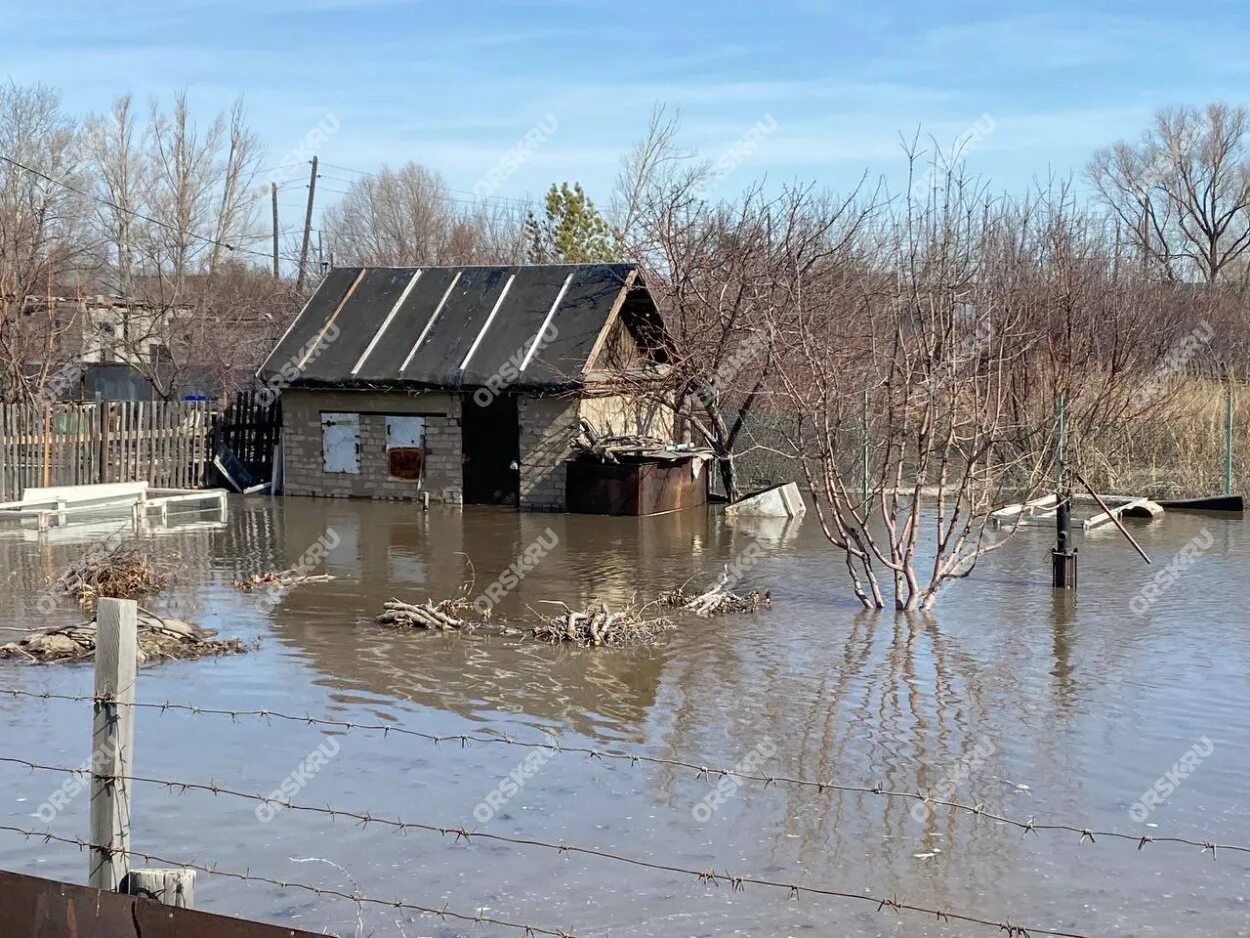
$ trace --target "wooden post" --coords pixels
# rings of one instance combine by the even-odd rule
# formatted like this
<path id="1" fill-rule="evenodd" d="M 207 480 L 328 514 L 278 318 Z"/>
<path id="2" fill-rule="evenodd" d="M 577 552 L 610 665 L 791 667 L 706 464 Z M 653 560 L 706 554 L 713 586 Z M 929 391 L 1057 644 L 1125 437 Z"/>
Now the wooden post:
<path id="1" fill-rule="evenodd" d="M 129 783 L 117 777 L 133 774 L 133 724 L 137 659 L 137 604 L 132 600 L 103 598 L 98 601 L 95 661 L 95 696 L 102 699 L 95 703 L 92 731 L 92 774 L 90 790 L 90 841 L 94 846 L 89 849 L 89 886 L 117 892 L 129 867 L 131 801 Z"/>
<path id="2" fill-rule="evenodd" d="M 43 446 L 42 469 L 42 485 L 48 488 L 51 484 L 51 451 L 52 433 L 51 404 L 45 404 L 43 415 Z"/>
<path id="3" fill-rule="evenodd" d="M 129 895 L 138 896 L 156 901 L 166 905 L 181 908 L 194 908 L 194 894 L 195 870 L 179 868 L 146 868 L 130 870 L 123 882 L 121 891 Z"/>
<path id="4" fill-rule="evenodd" d="M 311 161 L 311 170 L 305 222 L 297 276 L 297 291 L 302 291 L 305 283 L 307 255 L 309 248 L 315 192 L 315 186 L 317 175 L 318 159 L 315 155 Z"/>

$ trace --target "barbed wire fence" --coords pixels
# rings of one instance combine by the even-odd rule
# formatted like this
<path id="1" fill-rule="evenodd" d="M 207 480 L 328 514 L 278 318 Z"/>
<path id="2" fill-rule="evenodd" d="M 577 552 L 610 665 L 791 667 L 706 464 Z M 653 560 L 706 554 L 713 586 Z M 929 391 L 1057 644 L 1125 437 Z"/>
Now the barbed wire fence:
<path id="1" fill-rule="evenodd" d="M 364 809 L 313 805 L 242 790 L 215 782 L 164 778 L 107 768 L 57 765 L 13 755 L 0 755 L 0 763 L 31 771 L 82 776 L 90 772 L 92 783 L 109 792 L 124 791 L 127 826 L 130 785 L 158 786 L 176 795 L 202 794 L 248 801 L 257 805 L 358 824 L 387 828 L 401 835 L 413 832 L 435 834 L 467 847 L 482 842 L 548 852 L 692 879 L 702 886 L 725 887 L 736 893 L 752 887 L 783 893 L 788 900 L 804 896 L 875 905 L 877 912 L 909 913 L 939 922 L 980 926 L 1014 938 L 1040 934 L 1060 938 L 1093 938 L 1092 934 L 1024 924 L 1013 914 L 995 916 L 971 911 L 925 905 L 894 895 L 887 897 L 789 879 L 772 878 L 712 868 L 700 869 L 654 857 L 640 857 L 583 844 L 473 830 L 461 824 L 381 816 Z M 352 721 L 274 711 L 219 708 L 172 702 L 141 702 L 124 693 L 64 694 L 4 688 L 0 693 L 11 697 L 90 704 L 92 715 L 140 710 L 185 713 L 196 717 L 300 723 L 345 733 L 360 732 L 423 740 L 437 747 L 495 745 L 583 754 L 588 760 L 664 767 L 690 772 L 695 779 L 732 778 L 765 786 L 784 786 L 833 794 L 863 794 L 939 807 L 1021 830 L 1021 836 L 1065 833 L 1079 836 L 1079 845 L 1128 840 L 1140 851 L 1149 844 L 1188 846 L 1215 859 L 1221 850 L 1250 854 L 1250 846 L 1171 834 L 1140 835 L 1079 824 L 1008 817 L 983 805 L 936 798 L 926 793 L 891 790 L 880 784 L 856 784 L 713 767 L 694 760 L 654 756 L 618 748 L 603 749 L 562 745 L 551 737 L 539 742 L 498 735 L 433 733 L 410 726 Z M 526 934 L 573 938 L 573 932 L 401 898 L 386 899 L 355 889 L 349 892 L 192 860 L 173 859 L 131 849 L 128 837 L 103 839 L 93 819 L 93 838 L 73 837 L 11 825 L 0 825 L 0 831 L 29 839 L 75 846 L 108 863 L 120 858 L 134 858 L 243 882 L 252 881 L 355 903 L 357 908 L 380 906 L 469 923 L 518 930 Z M 131 766 L 128 756 L 111 766 Z"/>

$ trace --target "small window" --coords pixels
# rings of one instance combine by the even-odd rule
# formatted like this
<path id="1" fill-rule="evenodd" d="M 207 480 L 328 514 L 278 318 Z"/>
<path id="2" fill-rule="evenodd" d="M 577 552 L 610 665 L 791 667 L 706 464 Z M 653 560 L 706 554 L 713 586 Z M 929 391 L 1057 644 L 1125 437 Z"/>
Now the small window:
<path id="1" fill-rule="evenodd" d="M 386 440 L 388 473 L 391 478 L 418 481 L 424 476 L 425 417 L 392 415 L 386 417 Z"/>
<path id="2" fill-rule="evenodd" d="M 347 413 L 326 412 L 321 415 L 323 442 L 323 457 L 324 471 L 328 472 L 357 474 L 359 470 L 359 445 L 360 425 L 359 414 Z"/>

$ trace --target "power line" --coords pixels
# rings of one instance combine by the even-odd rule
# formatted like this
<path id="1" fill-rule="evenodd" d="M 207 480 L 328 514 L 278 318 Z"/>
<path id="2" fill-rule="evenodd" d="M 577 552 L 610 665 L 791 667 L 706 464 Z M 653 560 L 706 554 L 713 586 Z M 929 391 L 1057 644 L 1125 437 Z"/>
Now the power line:
<path id="1" fill-rule="evenodd" d="M 390 900 L 367 896 L 358 892 L 349 893 L 289 880 L 279 880 L 254 874 L 249 870 L 242 873 L 224 870 L 215 865 L 208 865 L 166 858 L 133 850 L 121 850 L 113 844 L 95 844 L 80 838 L 72 838 L 0 824 L 0 831 L 18 834 L 25 838 L 73 845 L 82 850 L 90 849 L 109 855 L 121 854 L 163 866 L 188 868 L 211 875 L 234 879 L 244 882 L 257 882 L 285 889 L 297 889 L 314 893 L 318 896 L 349 900 L 359 905 L 370 904 L 396 909 L 405 909 L 479 925 L 488 924 L 520 930 L 526 935 L 548 935 L 554 938 L 576 938 L 572 934 L 559 929 L 553 930 L 478 914 L 473 915 L 454 911 L 445 906 L 440 908 L 415 904 L 399 899 Z"/>
<path id="2" fill-rule="evenodd" d="M 463 190 L 448 188 L 449 192 L 472 196 L 474 201 L 492 201 L 500 203 L 510 203 L 517 208 L 529 208 L 534 206 L 533 200 L 494 195 L 483 196 L 469 190 Z M 362 177 L 370 177 L 377 178 L 377 172 L 369 172 L 336 164 L 327 163 L 323 161 L 322 166 L 340 170 L 356 174 Z M 339 179 L 339 181 L 348 182 L 352 181 Z M 464 202 L 466 200 L 452 200 Z"/>
<path id="3" fill-rule="evenodd" d="M 1214 859 L 1220 850 L 1250 853 L 1250 847 L 1168 835 L 1140 835 L 1063 823 L 1044 823 L 1032 818 L 1023 820 L 993 813 L 982 804 L 969 804 L 930 797 L 924 793 L 890 790 L 881 785 L 854 785 L 785 776 L 772 776 L 712 767 L 688 760 L 663 758 L 636 753 L 555 744 L 561 752 L 582 754 L 601 761 L 628 761 L 631 765 L 646 764 L 691 770 L 697 779 L 732 778 L 761 783 L 767 786 L 776 785 L 852 794 L 867 794 L 888 798 L 909 800 L 933 806 L 943 807 L 1014 827 L 1023 833 L 1064 832 L 1078 835 L 1081 842 L 1097 843 L 1097 837 L 1134 842 L 1140 850 L 1149 844 L 1173 844 L 1201 848 L 1202 853 L 1210 850 Z M 508 736 L 484 736 L 469 734 L 441 735 L 384 723 L 366 723 L 288 714 L 272 710 L 232 710 L 171 703 L 134 702 L 126 705 L 140 709 L 185 712 L 195 715 L 228 716 L 236 723 L 242 716 L 278 720 L 345 731 L 381 732 L 385 738 L 391 734 L 421 739 L 434 744 L 457 743 L 463 748 L 472 743 L 505 745 L 531 749 L 551 749 L 552 743 L 518 740 Z M 0 694 L 43 699 L 98 703 L 106 698 L 66 695 L 5 688 Z"/>
<path id="4" fill-rule="evenodd" d="M 793 898 L 806 894 L 830 898 L 865 901 L 878 904 L 878 912 L 885 908 L 931 915 L 940 920 L 953 920 L 996 928 L 1010 935 L 1049 935 L 1058 938 L 1089 938 L 1079 933 L 1058 931 L 1016 924 L 1008 920 L 992 920 L 973 915 L 916 905 L 893 898 L 885 899 L 864 894 L 732 874 L 728 872 L 718 873 L 712 868 L 701 870 L 604 851 L 591 847 L 468 830 L 462 826 L 442 825 L 376 817 L 369 813 L 300 804 L 227 788 L 223 786 L 128 775 L 108 775 L 93 772 L 94 777 L 111 782 L 127 782 L 156 785 L 181 793 L 195 791 L 238 798 L 281 809 L 317 814 L 335 819 L 341 817 L 357 821 L 363 826 L 374 824 L 390 827 L 401 833 L 409 829 L 454 836 L 456 840 L 471 845 L 474 839 L 552 850 L 560 854 L 579 854 L 655 871 L 677 874 L 697 879 L 702 884 L 719 885 L 723 880 L 734 891 L 743 891 L 746 885 L 785 890 Z M 79 768 L 43 765 L 12 757 L 0 757 L 0 762 L 18 764 L 33 770 L 56 772 L 72 775 L 84 773 Z"/>
<path id="5" fill-rule="evenodd" d="M 175 233 L 183 237 L 191 238 L 221 247 L 233 252 L 250 254 L 268 259 L 270 255 L 265 253 L 233 245 L 215 238 L 184 230 L 138 211 L 121 206 L 102 196 L 85 191 L 63 180 L 58 179 L 0 153 L 0 159 L 16 167 L 84 197 L 89 198 L 109 207 Z"/>

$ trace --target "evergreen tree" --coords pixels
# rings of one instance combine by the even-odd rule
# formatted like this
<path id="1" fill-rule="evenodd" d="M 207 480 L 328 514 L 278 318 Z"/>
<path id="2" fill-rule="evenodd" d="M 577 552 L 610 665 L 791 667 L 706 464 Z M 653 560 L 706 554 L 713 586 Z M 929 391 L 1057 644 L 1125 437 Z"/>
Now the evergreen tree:
<path id="1" fill-rule="evenodd" d="M 607 223 L 579 184 L 575 183 L 571 188 L 567 182 L 552 185 L 546 196 L 544 216 L 540 219 L 530 212 L 526 222 L 526 230 L 529 260 L 534 263 L 587 263 L 613 260 L 613 240 Z"/>

